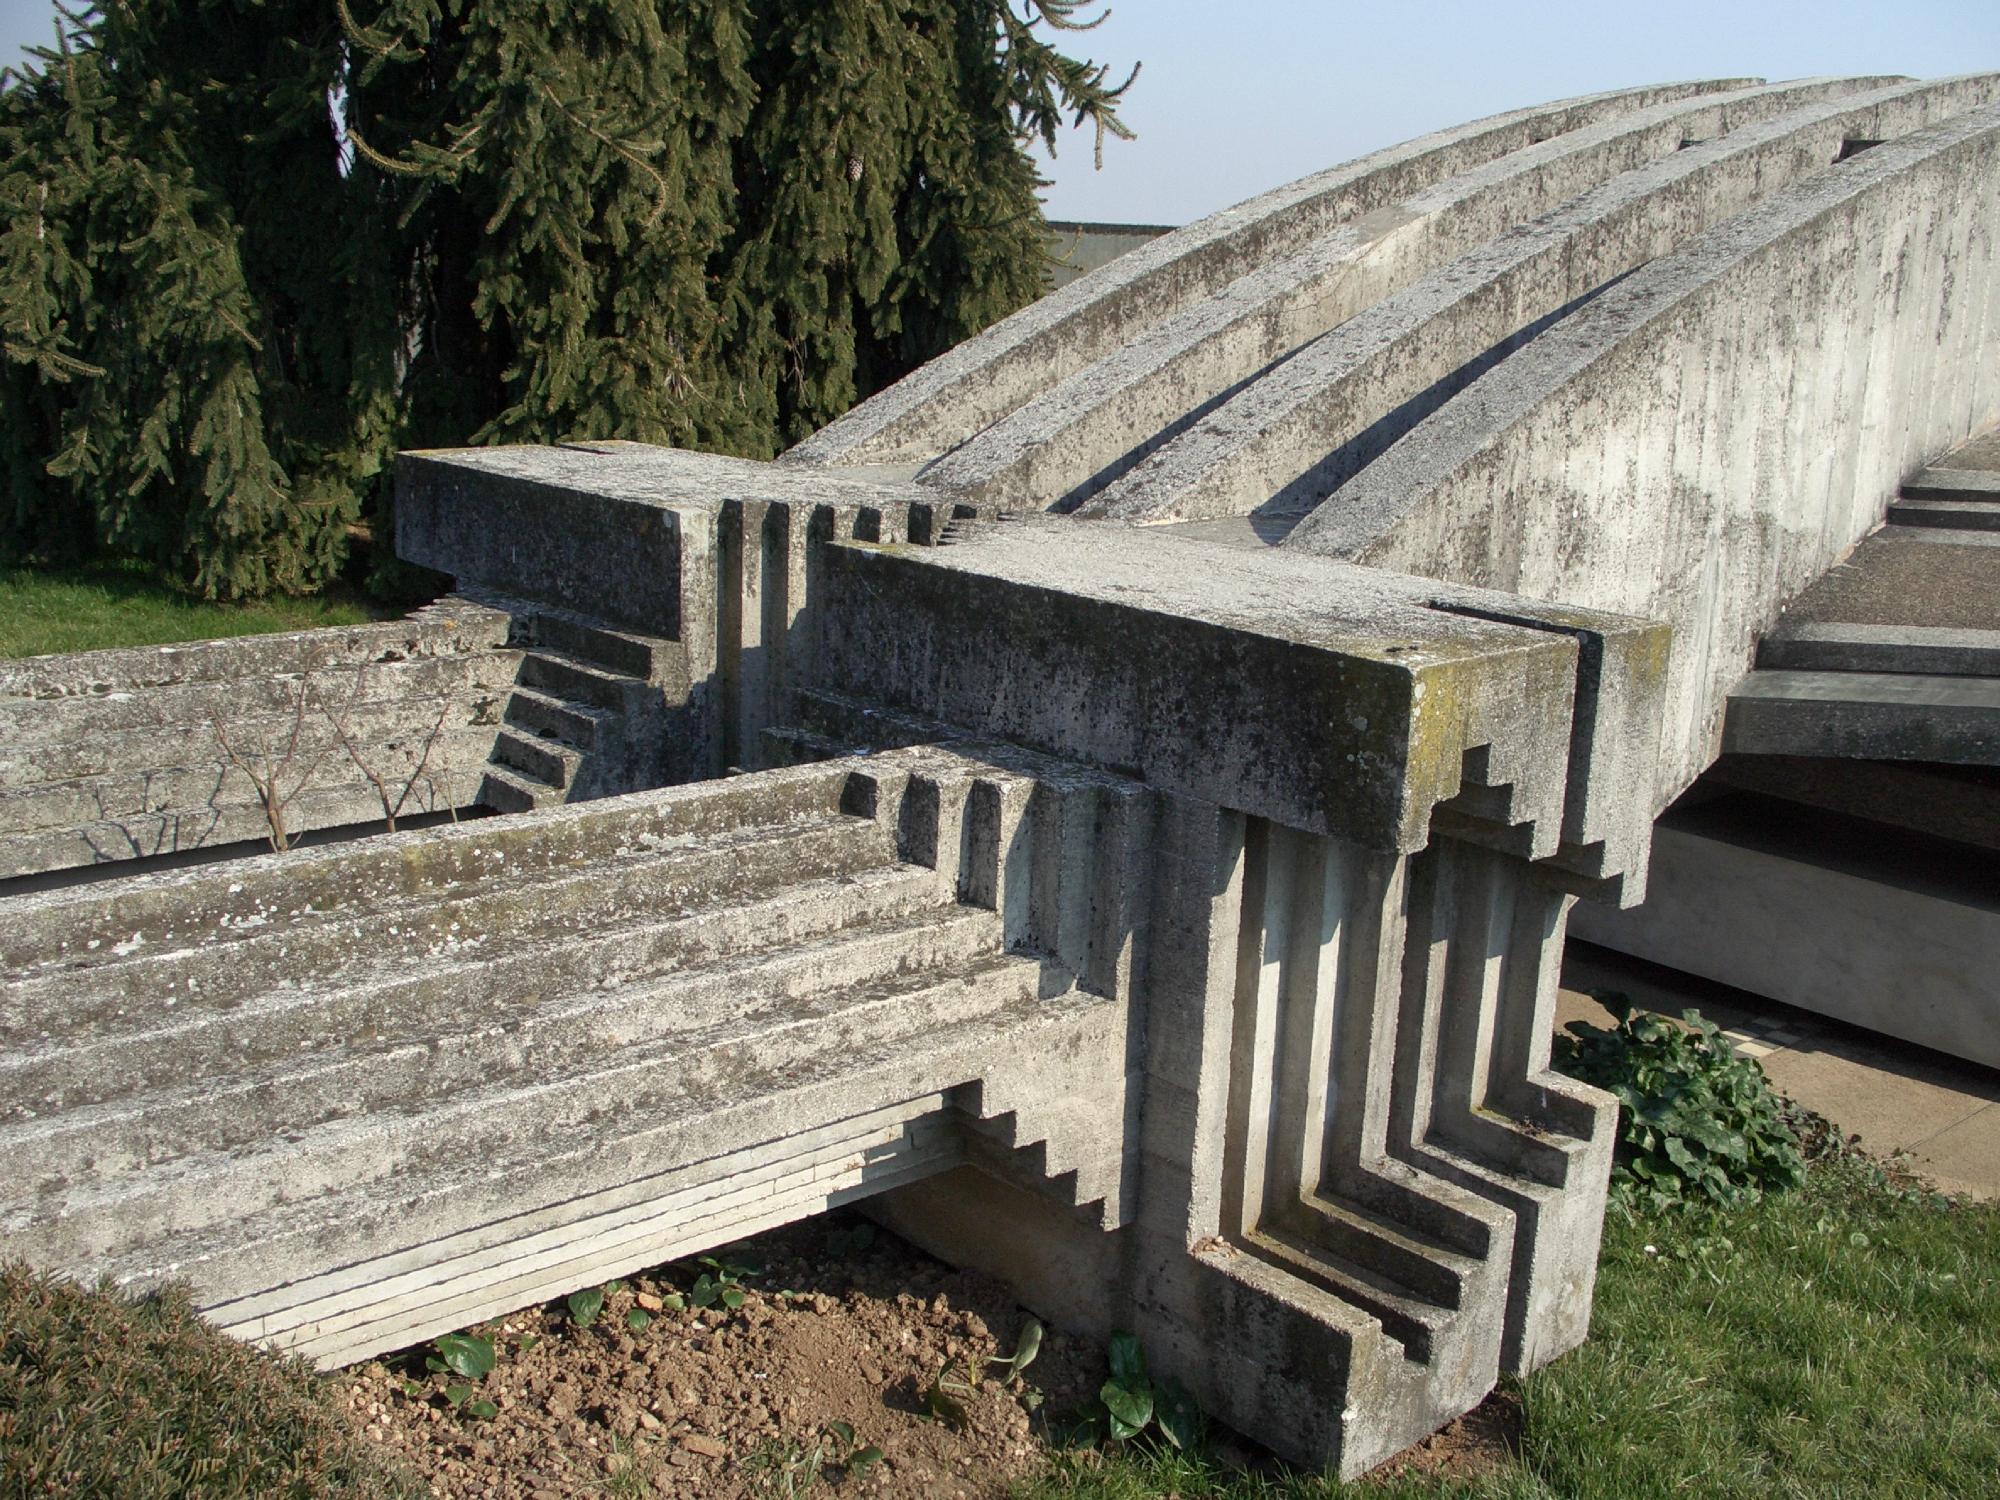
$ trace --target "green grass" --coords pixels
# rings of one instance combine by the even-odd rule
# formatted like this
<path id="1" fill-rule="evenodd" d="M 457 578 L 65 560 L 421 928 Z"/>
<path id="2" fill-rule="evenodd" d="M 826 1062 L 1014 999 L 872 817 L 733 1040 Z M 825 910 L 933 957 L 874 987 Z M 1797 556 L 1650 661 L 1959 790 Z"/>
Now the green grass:
<path id="1" fill-rule="evenodd" d="M 276 598 L 242 605 L 207 602 L 182 594 L 141 564 L 109 561 L 61 569 L 9 568 L 0 571 L 0 658 L 168 643 L 352 624 L 401 612 L 376 606 L 344 586 L 309 598 Z"/>
<path id="2" fill-rule="evenodd" d="M 1357 1494 L 1473 1500 L 1643 1500 L 1647 1497 L 1983 1497 L 2000 1493 L 2000 1205 L 1967 1206 L 1895 1191 L 1865 1162 L 1838 1160 L 1813 1167 L 1803 1189 L 1719 1216 L 1703 1232 L 1694 1218 L 1607 1223 L 1593 1335 L 1585 1345 L 1521 1384 L 1525 1423 L 1520 1456 L 1469 1478 L 1406 1478 L 1366 1485 Z M 1081 1462 L 1026 1492 L 1032 1500 L 1145 1500 L 1172 1495 L 1181 1500 L 1308 1500 L 1340 1489 L 1319 1479 L 1225 1478 L 1201 1460 L 1125 1455 L 1096 1468 Z"/>
<path id="3" fill-rule="evenodd" d="M 314 1376 L 301 1361 L 278 1359 L 217 1332 L 199 1317 L 183 1289 L 134 1300 L 107 1292 L 93 1292 L 12 1263 L 0 1267 L 0 1500 L 174 1500 L 198 1495 L 210 1500 L 413 1500 L 424 1488 L 349 1429 L 333 1384 Z"/>

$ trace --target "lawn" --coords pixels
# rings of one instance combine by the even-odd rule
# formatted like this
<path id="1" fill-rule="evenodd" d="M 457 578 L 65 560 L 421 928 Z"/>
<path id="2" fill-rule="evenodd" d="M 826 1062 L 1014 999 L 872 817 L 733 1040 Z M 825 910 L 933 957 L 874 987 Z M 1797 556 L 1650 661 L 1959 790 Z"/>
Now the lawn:
<path id="1" fill-rule="evenodd" d="M 1346 1494 L 1502 1500 L 1544 1497 L 1639 1500 L 1649 1497 L 1982 1497 L 2000 1493 L 2000 1205 L 1971 1206 L 1893 1188 L 1869 1163 L 1843 1158 L 1814 1166 L 1803 1188 L 1702 1224 L 1692 1216 L 1607 1222 L 1593 1334 L 1587 1344 L 1520 1384 L 1524 1426 L 1518 1452 L 1472 1473 L 1372 1481 Z M 1318 1479 L 1226 1476 L 1206 1461 L 1129 1454 L 1099 1465 L 1074 1459 L 1027 1494 L 1030 1500 L 1307 1500 L 1340 1490 Z"/>
<path id="2" fill-rule="evenodd" d="M 116 647 L 129 647 L 352 624 L 401 612 L 376 606 L 350 588 L 337 588 L 309 598 L 275 598 L 248 604 L 213 603 L 192 598 L 165 584 L 154 572 L 136 563 L 109 561 L 62 569 L 8 568 L 0 571 L 0 658 Z"/>

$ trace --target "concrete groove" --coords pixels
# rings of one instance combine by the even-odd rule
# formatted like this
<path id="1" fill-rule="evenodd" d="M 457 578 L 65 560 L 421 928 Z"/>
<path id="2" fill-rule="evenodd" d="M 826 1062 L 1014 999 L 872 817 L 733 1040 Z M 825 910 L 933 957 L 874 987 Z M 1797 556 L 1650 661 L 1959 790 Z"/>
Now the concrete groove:
<path id="1" fill-rule="evenodd" d="M 1299 1463 L 1352 1478 L 1586 1337 L 1616 1105 L 1549 1070 L 1558 965 L 1575 900 L 1629 908 L 1645 897 L 1656 837 L 1671 886 L 1694 812 L 1652 820 L 1761 711 L 1822 720 L 1763 776 L 1783 782 L 1869 694 L 1919 727 L 1898 753 L 1874 718 L 1845 747 L 1929 758 L 1895 784 L 1976 804 L 1991 778 L 1940 759 L 1980 760 L 1994 614 L 1975 587 L 1910 620 L 1895 580 L 1979 578 L 1996 539 L 1984 471 L 1932 466 L 1821 597 L 1780 614 L 1880 521 L 1889 489 L 1994 414 L 2000 75 L 1922 83 L 1866 78 L 1671 84 L 1517 111 L 1375 154 L 1156 240 L 978 336 L 769 464 L 611 442 L 400 455 L 396 548 L 466 590 L 434 615 L 325 647 L 404 691 L 462 690 L 489 741 L 472 791 L 507 817 L 0 900 L 0 1225 L 10 1253 L 133 1286 L 184 1273 L 223 1326 L 330 1362 L 356 1358 L 848 1200 L 953 1262 L 1009 1278 L 1027 1306 L 1089 1339 L 1127 1328 L 1216 1415 Z M 277 723 L 315 646 L 299 641 L 0 670 L 0 722 L 117 726 L 142 775 L 176 758 L 123 698 L 199 714 L 234 699 Z M 5 788 L 129 769 L 44 736 L 0 754 L 0 815 L 31 803 Z M 46 857 L 96 859 L 94 805 L 58 794 Z M 1934 805 L 1899 832 L 1939 933 L 1946 878 L 1916 852 L 1939 824 Z M 165 838 L 195 787 L 120 783 Z M 1841 816 L 1862 783 L 1819 775 L 1811 792 Z M 400 743 L 394 713 L 369 707 L 367 744 Z"/>

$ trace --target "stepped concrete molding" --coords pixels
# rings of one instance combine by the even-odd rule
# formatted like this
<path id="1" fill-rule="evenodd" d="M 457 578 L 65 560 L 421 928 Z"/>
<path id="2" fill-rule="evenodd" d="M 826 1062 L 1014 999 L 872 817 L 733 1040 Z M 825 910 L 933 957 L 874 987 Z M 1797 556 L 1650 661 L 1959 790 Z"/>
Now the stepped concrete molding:
<path id="1" fill-rule="evenodd" d="M 482 591 L 427 606 L 401 622 L 0 662 L 0 879 L 300 838 L 483 810 L 512 811 L 659 785 L 672 778 L 660 722 L 687 691 L 678 659 L 666 644 L 554 607 Z"/>
<path id="2" fill-rule="evenodd" d="M 462 600 L 448 600 L 400 621 L 279 635 L 0 661 L 0 879 L 271 839 L 275 822 L 287 839 L 333 827 L 386 821 L 386 808 L 407 819 L 472 806 L 520 657 L 508 647 L 507 616 Z"/>
<path id="3" fill-rule="evenodd" d="M 958 348 L 769 464 L 611 442 L 403 455 L 397 472 L 398 553 L 457 579 L 457 608 L 492 612 L 515 667 L 478 800 L 514 816 L 15 895 L 0 904 L 0 1231 L 17 1254 L 133 1285 L 184 1275 L 223 1327 L 338 1364 L 852 1200 L 950 1260 L 993 1270 L 1043 1315 L 1093 1337 L 1127 1328 L 1217 1416 L 1298 1462 L 1357 1475 L 1586 1337 L 1613 1134 L 1613 1101 L 1549 1071 L 1555 977 L 1572 909 L 1630 909 L 1645 896 L 1655 814 L 1713 760 L 1755 650 L 1788 603 L 1881 521 L 1895 485 L 1999 416 L 2000 78 L 1929 83 L 1873 78 L 1665 85 L 1515 112 L 1379 153 L 1146 243 Z M 1785 635 L 1796 664 L 1975 681 L 1980 640 Z M 1908 491 L 1899 530 L 1962 538 L 1991 497 L 1960 479 Z"/>

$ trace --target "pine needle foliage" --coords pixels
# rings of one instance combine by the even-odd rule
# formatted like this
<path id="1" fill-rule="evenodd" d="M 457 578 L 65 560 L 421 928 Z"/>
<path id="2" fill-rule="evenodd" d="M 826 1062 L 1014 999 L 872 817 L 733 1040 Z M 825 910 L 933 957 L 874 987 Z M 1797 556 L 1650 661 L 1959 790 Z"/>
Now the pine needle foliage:
<path id="1" fill-rule="evenodd" d="M 384 522 L 388 463 L 397 447 L 618 437 L 767 457 L 1041 291 L 1044 256 L 1037 178 L 1024 147 L 1071 121 L 1118 137 L 1124 82 L 1060 49 L 1063 36 L 1101 20 L 1079 0 L 113 0 L 62 16 L 55 42 L 0 86 L 0 562 L 117 553 L 147 560 L 212 599 L 313 591 L 340 571 L 355 521 Z"/>

